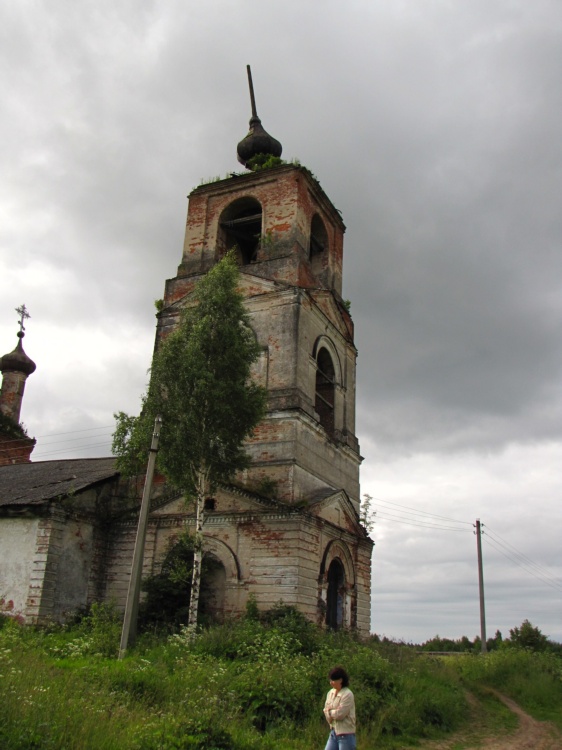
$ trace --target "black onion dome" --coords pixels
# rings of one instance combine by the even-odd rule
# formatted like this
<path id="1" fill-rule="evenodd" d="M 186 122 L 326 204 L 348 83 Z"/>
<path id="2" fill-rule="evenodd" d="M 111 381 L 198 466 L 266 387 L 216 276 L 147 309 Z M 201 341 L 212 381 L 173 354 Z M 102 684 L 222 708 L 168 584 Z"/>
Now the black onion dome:
<path id="1" fill-rule="evenodd" d="M 237 158 L 240 163 L 246 166 L 250 159 L 258 154 L 265 154 L 280 157 L 282 153 L 282 147 L 281 143 L 266 132 L 261 123 L 260 119 L 257 115 L 253 115 L 249 124 L 249 131 L 246 137 L 239 142 L 237 148 Z"/>
<path id="2" fill-rule="evenodd" d="M 280 157 L 282 152 L 282 147 L 281 143 L 267 133 L 263 127 L 257 113 L 252 78 L 250 66 L 247 64 L 247 72 L 251 102 L 252 116 L 249 123 L 249 131 L 245 138 L 238 143 L 237 150 L 237 157 L 239 162 L 248 168 L 248 162 L 254 157 L 259 154 L 276 157 Z"/>
<path id="3" fill-rule="evenodd" d="M 23 349 L 22 342 L 23 334 L 22 332 L 18 332 L 19 341 L 16 347 L 11 353 L 7 354 L 0 358 L 0 372 L 12 371 L 19 372 L 29 375 L 36 370 L 36 365 L 26 354 Z"/>

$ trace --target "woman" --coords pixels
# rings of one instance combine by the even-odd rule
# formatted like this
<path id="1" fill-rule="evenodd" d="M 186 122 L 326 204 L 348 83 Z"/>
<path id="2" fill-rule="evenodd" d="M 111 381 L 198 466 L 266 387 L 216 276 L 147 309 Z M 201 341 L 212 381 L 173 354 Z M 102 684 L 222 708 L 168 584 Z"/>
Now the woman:
<path id="1" fill-rule="evenodd" d="M 330 735 L 325 750 L 356 750 L 355 721 L 355 705 L 354 696 L 349 687 L 349 678 L 343 667 L 335 667 L 330 671 L 329 676 L 331 688 L 327 695 L 324 710 L 324 714 L 331 728 Z"/>

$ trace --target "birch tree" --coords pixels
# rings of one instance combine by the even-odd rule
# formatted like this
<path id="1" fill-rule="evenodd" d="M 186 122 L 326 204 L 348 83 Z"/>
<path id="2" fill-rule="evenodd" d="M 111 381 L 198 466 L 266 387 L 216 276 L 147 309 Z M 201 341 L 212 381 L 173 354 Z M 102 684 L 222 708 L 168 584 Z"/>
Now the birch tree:
<path id="1" fill-rule="evenodd" d="M 151 426 L 157 413 L 163 420 L 157 466 L 171 484 L 195 502 L 195 542 L 188 630 L 196 628 L 200 586 L 205 498 L 212 494 L 218 483 L 228 480 L 234 473 L 248 465 L 248 458 L 243 443 L 265 413 L 266 391 L 250 379 L 250 369 L 261 351 L 249 323 L 249 317 L 237 288 L 239 273 L 233 254 L 229 254 L 211 269 L 196 286 L 195 303 L 183 310 L 178 327 L 159 343 L 153 360 L 150 382 L 140 417 L 131 417 L 121 412 L 115 415 L 117 424 L 113 440 L 113 452 L 117 456 L 119 469 L 129 476 L 139 471 L 139 461 L 145 461 Z"/>

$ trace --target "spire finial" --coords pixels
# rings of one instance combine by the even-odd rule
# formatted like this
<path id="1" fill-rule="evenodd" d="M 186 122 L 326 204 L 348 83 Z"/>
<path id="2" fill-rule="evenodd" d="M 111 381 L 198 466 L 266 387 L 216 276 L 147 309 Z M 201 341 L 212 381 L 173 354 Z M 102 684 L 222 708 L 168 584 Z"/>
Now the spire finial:
<path id="1" fill-rule="evenodd" d="M 31 318 L 24 303 L 19 307 L 15 308 L 15 312 L 16 311 L 20 317 L 19 323 L 20 330 L 17 334 L 19 338 L 23 338 L 25 330 L 24 320 Z"/>
<path id="2" fill-rule="evenodd" d="M 253 84 L 251 70 L 249 63 L 246 67 L 247 67 L 247 72 L 250 95 L 252 112 L 252 118 L 258 118 L 257 112 Z"/>
<path id="3" fill-rule="evenodd" d="M 257 114 L 253 84 L 250 65 L 246 65 L 251 102 L 252 116 L 249 123 L 249 131 L 246 137 L 238 144 L 237 151 L 238 161 L 249 169 L 253 168 L 247 164 L 254 157 L 258 155 L 280 157 L 282 152 L 282 148 L 281 143 L 271 136 L 265 131 Z"/>

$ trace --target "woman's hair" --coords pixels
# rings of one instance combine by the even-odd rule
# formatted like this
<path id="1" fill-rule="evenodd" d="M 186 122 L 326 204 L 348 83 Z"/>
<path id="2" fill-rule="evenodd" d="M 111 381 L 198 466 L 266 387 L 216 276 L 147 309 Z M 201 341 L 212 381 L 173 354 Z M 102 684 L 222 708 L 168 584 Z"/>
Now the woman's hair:
<path id="1" fill-rule="evenodd" d="M 337 680 L 342 679 L 342 687 L 347 687 L 349 684 L 349 678 L 347 673 L 342 667 L 338 666 L 330 670 L 329 675 L 329 680 Z"/>

